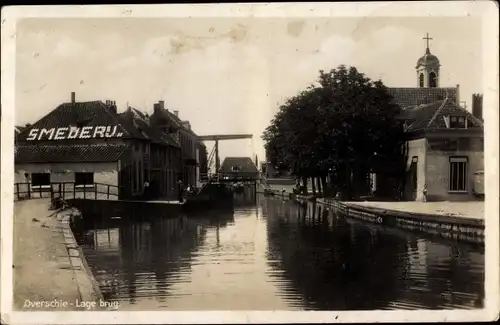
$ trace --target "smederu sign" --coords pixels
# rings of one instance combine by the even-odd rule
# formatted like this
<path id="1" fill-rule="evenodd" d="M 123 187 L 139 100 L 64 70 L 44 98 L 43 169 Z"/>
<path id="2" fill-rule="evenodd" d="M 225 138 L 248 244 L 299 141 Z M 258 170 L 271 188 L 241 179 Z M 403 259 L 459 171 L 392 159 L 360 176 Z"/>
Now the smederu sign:
<path id="1" fill-rule="evenodd" d="M 30 141 L 37 140 L 55 140 L 78 139 L 112 138 L 119 138 L 123 136 L 123 132 L 120 132 L 119 128 L 116 124 L 115 126 L 96 126 L 74 127 L 65 127 L 45 129 L 45 128 L 40 129 L 36 128 L 30 130 L 26 140 Z"/>

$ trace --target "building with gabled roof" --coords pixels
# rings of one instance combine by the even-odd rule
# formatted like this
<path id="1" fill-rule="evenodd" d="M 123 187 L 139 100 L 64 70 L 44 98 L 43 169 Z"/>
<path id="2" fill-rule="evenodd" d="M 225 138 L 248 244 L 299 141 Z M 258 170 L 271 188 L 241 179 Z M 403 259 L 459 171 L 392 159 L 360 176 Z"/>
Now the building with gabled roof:
<path id="1" fill-rule="evenodd" d="M 398 118 L 403 121 L 407 137 L 406 149 L 407 157 L 407 168 L 404 183 L 404 200 L 426 200 L 433 201 L 448 200 L 452 201 L 476 199 L 479 194 L 474 186 L 477 181 L 476 174 L 484 169 L 484 136 L 482 116 L 475 116 L 460 105 L 459 85 L 453 87 L 441 88 L 439 84 L 441 65 L 438 58 L 430 52 L 428 43 L 425 54 L 417 60 L 416 70 L 417 82 L 417 87 L 411 88 L 388 88 L 389 92 L 393 97 L 393 102 L 402 108 L 402 112 Z M 473 113 L 482 112 L 482 97 L 473 95 Z M 386 179 L 379 178 L 375 182 L 375 191 L 385 192 L 383 186 L 389 184 Z M 480 109 L 476 107 L 481 105 Z"/>
<path id="2" fill-rule="evenodd" d="M 231 179 L 241 179 L 258 180 L 260 172 L 257 167 L 250 157 L 226 157 L 222 163 L 219 172 L 219 177 Z"/>
<path id="3" fill-rule="evenodd" d="M 22 183 L 32 192 L 44 192 L 48 195 L 53 183 L 68 183 L 66 189 L 78 194 L 79 190 L 103 184 L 114 186 L 121 198 L 137 197 L 144 194 L 144 182 L 151 182 L 151 195 L 165 197 L 175 197 L 177 190 L 174 182 L 181 167 L 179 144 L 172 136 L 152 127 L 147 116 L 135 109 L 130 108 L 124 113 L 118 113 L 115 101 L 97 101 L 77 102 L 73 92 L 70 102 L 63 103 L 33 124 L 20 131 L 16 136 L 15 161 L 15 183 Z"/>
<path id="4" fill-rule="evenodd" d="M 182 167 L 180 144 L 169 134 L 164 133 L 159 129 L 152 126 L 149 116 L 132 107 L 129 107 L 124 113 L 119 114 L 121 120 L 127 121 L 132 124 L 137 131 L 141 133 L 141 135 L 149 140 L 149 144 L 142 153 L 142 166 L 143 172 L 141 176 L 140 184 L 147 180 L 150 185 L 151 191 L 162 197 L 175 198 L 177 191 L 176 186 L 177 176 Z"/>
<path id="5" fill-rule="evenodd" d="M 171 111 L 165 108 L 165 101 L 160 101 L 154 105 L 154 111 L 150 118 L 152 126 L 161 130 L 165 133 L 170 135 L 179 143 L 181 150 L 182 168 L 178 176 L 186 185 L 196 186 L 200 186 L 200 162 L 206 162 L 206 151 L 198 139 L 197 135 L 192 129 L 189 121 L 184 121 L 180 119 L 178 111 Z"/>

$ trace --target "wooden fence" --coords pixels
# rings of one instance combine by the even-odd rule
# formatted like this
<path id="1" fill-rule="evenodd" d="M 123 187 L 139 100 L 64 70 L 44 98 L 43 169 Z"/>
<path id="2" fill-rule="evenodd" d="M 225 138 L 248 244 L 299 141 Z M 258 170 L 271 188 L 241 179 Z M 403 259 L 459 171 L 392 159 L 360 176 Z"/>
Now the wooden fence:
<path id="1" fill-rule="evenodd" d="M 118 200 L 120 196 L 120 187 L 116 185 L 97 183 L 89 185 L 77 185 L 73 182 L 54 182 L 49 185 L 43 186 L 34 186 L 29 183 L 14 183 L 14 201 L 29 199 L 40 198 L 54 198 L 58 197 L 66 200 L 69 199 L 88 199 L 111 200 Z"/>

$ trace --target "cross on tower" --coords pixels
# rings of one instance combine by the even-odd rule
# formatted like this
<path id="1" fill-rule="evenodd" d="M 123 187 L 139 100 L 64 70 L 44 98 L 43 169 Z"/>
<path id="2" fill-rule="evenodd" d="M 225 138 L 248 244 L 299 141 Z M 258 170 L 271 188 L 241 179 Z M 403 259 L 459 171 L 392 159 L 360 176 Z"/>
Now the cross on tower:
<path id="1" fill-rule="evenodd" d="M 430 38 L 428 33 L 426 33 L 426 37 L 422 38 L 426 40 L 427 45 L 427 49 L 429 49 L 429 40 L 433 40 L 433 38 Z"/>

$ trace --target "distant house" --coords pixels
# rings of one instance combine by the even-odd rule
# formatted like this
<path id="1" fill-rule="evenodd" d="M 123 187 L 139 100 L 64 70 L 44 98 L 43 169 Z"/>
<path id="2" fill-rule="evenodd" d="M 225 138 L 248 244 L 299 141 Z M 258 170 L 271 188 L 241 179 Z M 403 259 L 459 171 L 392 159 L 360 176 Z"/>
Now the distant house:
<path id="1" fill-rule="evenodd" d="M 219 177 L 223 178 L 232 179 L 242 179 L 255 180 L 259 178 L 259 170 L 250 157 L 226 157 L 223 162 L 219 170 Z"/>
<path id="2" fill-rule="evenodd" d="M 484 169 L 484 137 L 482 117 L 482 96 L 473 95 L 473 115 L 460 105 L 459 86 L 446 88 L 439 88 L 440 69 L 441 65 L 437 57 L 431 54 L 427 47 L 425 55 L 419 58 L 416 66 L 418 87 L 410 88 L 392 88 L 388 89 L 393 98 L 393 102 L 402 108 L 402 113 L 398 118 L 403 121 L 407 137 L 406 148 L 407 155 L 406 174 L 404 181 L 403 198 L 407 200 L 427 200 L 432 201 L 447 200 L 454 201 L 475 199 L 474 174 Z M 379 191 L 390 183 L 380 175 L 376 175 L 373 182 L 375 191 Z"/>

